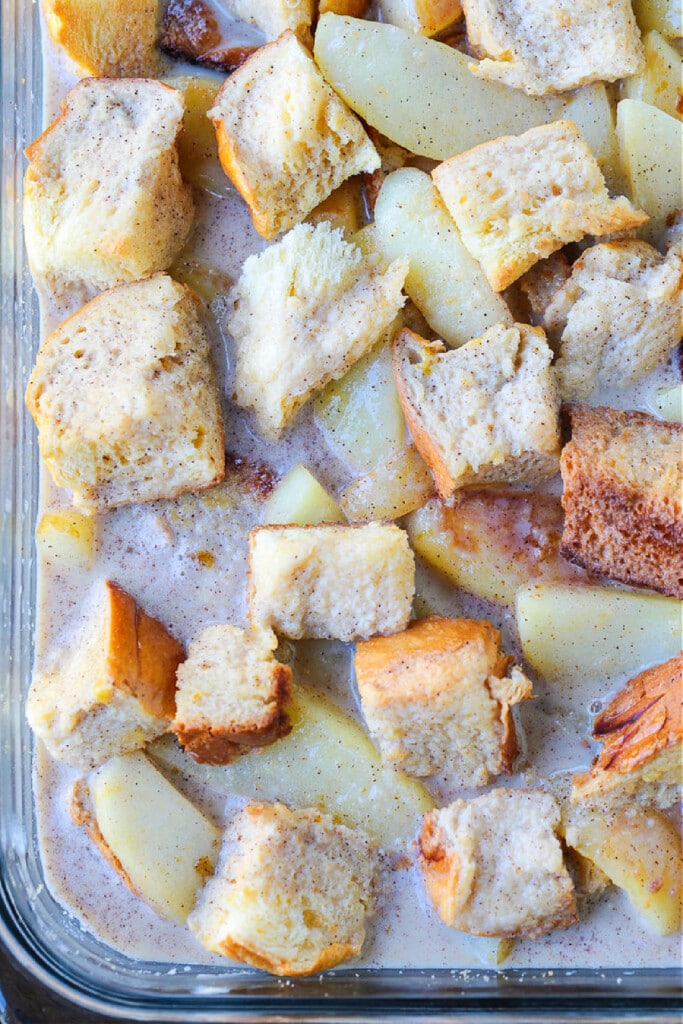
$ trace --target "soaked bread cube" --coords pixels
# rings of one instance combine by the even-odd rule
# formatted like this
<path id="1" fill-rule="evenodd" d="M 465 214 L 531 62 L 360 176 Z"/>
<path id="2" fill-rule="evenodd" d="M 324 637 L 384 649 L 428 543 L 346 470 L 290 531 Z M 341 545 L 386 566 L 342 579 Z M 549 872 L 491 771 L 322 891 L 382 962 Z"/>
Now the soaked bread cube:
<path id="1" fill-rule="evenodd" d="M 260 433 L 276 440 L 306 401 L 332 379 L 338 379 L 379 340 L 405 302 L 401 289 L 409 266 L 406 260 L 396 260 L 385 270 L 373 256 L 365 256 L 357 246 L 345 240 L 341 231 L 324 222 L 314 226 L 302 224 L 291 230 L 281 241 L 245 261 L 239 280 L 229 294 L 230 308 L 227 324 L 236 346 L 235 397 L 238 405 L 254 409 Z"/>
<path id="2" fill-rule="evenodd" d="M 502 654 L 500 633 L 487 621 L 433 617 L 411 623 L 405 632 L 358 643 L 354 662 L 362 709 L 371 737 L 381 751 L 383 760 L 417 776 L 426 776 L 454 766 L 463 786 L 486 785 L 497 773 L 510 773 L 518 749 L 511 706 L 531 696 L 531 684 L 518 667 L 509 668 L 513 658 Z"/>
<path id="3" fill-rule="evenodd" d="M 554 367 L 562 397 L 569 400 L 586 399 L 600 387 L 628 387 L 642 379 L 675 348 L 683 334 L 683 265 L 680 249 L 671 249 L 666 258 L 646 242 L 630 239 L 599 244 L 588 249 L 573 266 L 570 277 L 554 296 L 546 309 L 543 324 L 550 337 L 558 341 L 559 357 Z"/>
<path id="4" fill-rule="evenodd" d="M 645 413 L 577 405 L 570 408 L 572 438 L 562 451 L 561 466 L 565 523 L 560 552 L 567 558 L 590 571 L 627 584 L 646 587 L 683 600 L 683 425 L 661 421 Z"/>
<path id="5" fill-rule="evenodd" d="M 646 214 L 636 210 L 626 198 L 611 199 L 596 160 L 575 124 L 570 121 L 558 121 L 529 130 L 520 136 L 504 136 L 452 157 L 434 169 L 432 177 L 472 256 L 479 260 L 494 291 L 504 290 L 535 263 L 571 242 L 577 241 L 587 234 L 602 235 L 641 225 L 648 219 Z"/>
<path id="6" fill-rule="evenodd" d="M 562 850 L 557 835 L 560 825 L 560 808 L 553 797 L 541 791 L 499 788 L 471 800 L 456 800 L 447 807 L 429 812 L 425 817 L 419 840 L 419 864 L 430 901 L 444 923 L 457 930 L 476 935 L 535 938 L 553 929 L 567 927 L 577 921 L 573 884 L 564 863 Z"/>
<path id="7" fill-rule="evenodd" d="M 190 929 L 208 950 L 277 974 L 288 976 L 306 975 L 330 968 L 359 953 L 365 937 L 365 920 L 374 908 L 374 881 L 378 860 L 371 842 L 364 832 L 334 823 L 333 819 L 315 809 L 291 810 L 281 804 L 251 804 L 241 813 L 226 835 L 217 874 L 207 883 L 187 921 Z"/>
<path id="8" fill-rule="evenodd" d="M 519 324 L 509 327 L 500 323 L 458 349 L 448 350 L 439 342 L 429 342 L 405 328 L 398 337 L 394 349 L 394 365 L 400 402 L 417 448 L 433 472 L 439 494 L 445 498 L 459 488 L 473 483 L 531 481 L 557 473 L 560 448 L 559 423 L 559 399 L 550 363 L 553 356 L 542 330 Z"/>
<path id="9" fill-rule="evenodd" d="M 680 799 L 683 757 L 683 653 L 665 663 L 641 672 L 628 682 L 609 702 L 596 718 L 593 725 L 593 737 L 603 743 L 601 750 L 588 772 L 575 776 L 572 791 L 572 802 L 590 799 L 606 799 L 612 804 L 624 804 L 636 799 L 647 806 L 668 807 Z"/>
<path id="10" fill-rule="evenodd" d="M 272 526 L 253 529 L 249 536 L 249 571 L 248 594 L 249 617 L 254 626 L 271 627 L 278 635 L 290 638 L 328 638 L 348 641 L 393 633 L 405 628 L 409 620 L 414 592 L 414 559 L 405 532 L 393 525 L 372 523 L 358 526 L 329 525 L 300 527 Z"/>
<path id="11" fill-rule="evenodd" d="M 248 204 L 256 230 L 264 237 L 270 239 L 299 223 L 338 186 L 350 176 L 379 167 L 380 158 L 360 122 L 325 81 L 308 51 L 290 30 L 273 42 L 261 48 L 241 67 L 230 76 L 222 87 L 209 114 L 215 126 L 222 166 Z"/>
<path id="12" fill-rule="evenodd" d="M 224 0 L 225 8 L 237 18 L 255 26 L 263 32 L 267 42 L 275 41 L 285 30 L 290 30 L 297 35 L 302 42 L 309 46 L 312 45 L 311 26 L 316 10 L 315 0 Z"/>
<path id="13" fill-rule="evenodd" d="M 161 0 L 41 0 L 50 37 L 62 48 L 73 62 L 79 77 L 154 77 L 160 72 L 160 55 L 157 45 L 161 20 Z"/>
<path id="14" fill-rule="evenodd" d="M 644 50 L 630 0 L 524 0 L 463 0 L 469 44 L 476 56 L 486 58 L 470 66 L 470 70 L 478 77 L 517 88 L 533 96 L 553 94 L 598 81 L 613 81 L 641 72 L 645 63 Z"/>
<path id="15" fill-rule="evenodd" d="M 27 389 L 26 402 L 38 428 L 40 452 L 57 484 L 73 491 L 75 505 L 89 512 L 103 512 L 122 504 L 174 497 L 185 491 L 201 490 L 223 478 L 225 460 L 221 409 L 211 364 L 209 341 L 201 321 L 199 301 L 189 289 L 161 273 L 138 283 L 122 285 L 99 295 L 48 336 L 41 347 Z"/>
<path id="16" fill-rule="evenodd" d="M 245 630 L 235 626 L 218 624 L 207 627 L 190 645 L 187 660 L 179 667 L 177 676 L 176 713 L 172 728 L 182 746 L 198 763 L 229 764 L 244 748 L 267 745 L 289 731 L 289 721 L 282 707 L 291 696 L 292 673 L 290 668 L 277 661 L 273 654 L 278 640 L 270 629 Z"/>
<path id="17" fill-rule="evenodd" d="M 27 699 L 26 712 L 29 724 L 55 759 L 87 771 L 114 756 L 136 750 L 168 731 L 175 707 L 176 669 L 184 657 L 183 648 L 159 621 L 149 616 L 128 593 L 111 581 L 103 581 L 91 597 L 92 604 L 87 610 L 85 624 L 74 644 L 53 649 L 34 675 Z"/>
<path id="18" fill-rule="evenodd" d="M 32 273 L 57 293 L 78 282 L 97 292 L 122 282 L 138 280 L 169 266 L 184 244 L 193 222 L 193 194 L 180 175 L 176 142 L 183 118 L 184 104 L 182 92 L 150 79 L 85 79 L 70 91 L 63 103 L 61 116 L 26 150 L 30 163 L 25 175 L 24 206 L 25 241 Z"/>

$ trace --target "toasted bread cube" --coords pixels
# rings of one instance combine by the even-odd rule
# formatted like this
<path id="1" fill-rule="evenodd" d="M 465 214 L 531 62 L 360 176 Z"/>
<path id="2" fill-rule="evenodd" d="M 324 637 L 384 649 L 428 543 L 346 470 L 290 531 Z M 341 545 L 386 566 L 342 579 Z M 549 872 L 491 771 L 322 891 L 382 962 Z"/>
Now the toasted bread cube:
<path id="1" fill-rule="evenodd" d="M 325 81 L 308 51 L 291 31 L 287 31 L 274 42 L 261 48 L 224 83 L 209 114 L 215 126 L 222 166 L 248 204 L 256 230 L 264 237 L 270 239 L 299 223 L 342 182 L 354 174 L 374 170 L 380 165 L 380 158 L 360 122 Z"/>
<path id="2" fill-rule="evenodd" d="M 683 600 L 683 425 L 661 421 L 642 412 L 576 405 L 570 411 L 572 439 L 563 449 L 561 463 L 565 525 L 561 546 L 561 554 L 590 571 L 627 584 L 646 587 Z"/>
<path id="3" fill-rule="evenodd" d="M 394 525 L 371 523 L 357 526 L 334 525 L 301 527 L 273 526 L 256 528 L 249 535 L 249 571 L 248 594 L 249 617 L 254 626 L 271 627 L 279 635 L 291 638 L 329 638 L 347 641 L 394 633 L 407 627 L 414 591 L 414 558 L 404 532 Z"/>
<path id="4" fill-rule="evenodd" d="M 187 660 L 179 667 L 177 675 L 176 713 L 172 728 L 184 750 L 200 763 L 229 764 L 244 748 L 267 745 L 289 731 L 289 720 L 282 707 L 291 696 L 292 673 L 290 668 L 278 662 L 273 655 L 278 643 L 275 634 L 269 629 L 244 630 L 236 626 L 218 624 L 207 627 L 190 645 Z"/>
<path id="5" fill-rule="evenodd" d="M 191 188 L 181 180 L 176 141 L 183 120 L 183 93 L 153 80 L 87 79 L 70 90 L 62 104 L 62 115 L 26 150 L 30 163 L 25 175 L 24 202 L 25 241 L 32 273 L 57 293 L 78 282 L 97 292 L 122 282 L 135 281 L 169 267 L 188 237 L 194 216 Z"/>
<path id="6" fill-rule="evenodd" d="M 379 0 L 378 6 L 382 21 L 399 26 L 401 28 L 428 36 L 435 36 L 454 25 L 462 16 L 462 6 L 460 0 Z"/>
<path id="7" fill-rule="evenodd" d="M 574 265 L 569 279 L 553 298 L 545 313 L 543 325 L 550 337 L 559 341 L 559 355 L 555 369 L 562 398 L 570 400 L 585 399 L 600 387 L 631 386 L 644 377 L 675 348 L 683 335 L 683 307 L 682 303 L 683 263 L 680 250 L 673 248 L 665 259 L 647 242 L 630 239 L 596 245 L 586 251 Z"/>
<path id="8" fill-rule="evenodd" d="M 553 796 L 539 791 L 500 788 L 472 800 L 457 800 L 447 807 L 427 813 L 419 839 L 419 863 L 430 901 L 445 924 L 458 930 L 477 935 L 535 938 L 553 929 L 567 927 L 577 921 L 573 884 L 566 868 L 557 834 L 560 824 L 560 809 Z"/>
<path id="9" fill-rule="evenodd" d="M 284 31 L 291 30 L 305 45 L 312 46 L 311 26 L 315 13 L 315 0 L 224 0 L 225 8 L 237 18 L 255 26 L 263 32 L 267 42 L 274 42 Z"/>
<path id="10" fill-rule="evenodd" d="M 520 136 L 506 136 L 481 144 L 442 163 L 431 174 L 470 254 L 479 260 L 494 291 L 504 290 L 535 263 L 571 242 L 577 241 L 587 234 L 602 235 L 641 225 L 647 220 L 647 215 L 635 209 L 626 198 L 610 199 L 603 176 L 594 157 L 576 126 L 570 121 L 558 121 L 529 130 Z"/>
<path id="11" fill-rule="evenodd" d="M 78 642 L 72 648 L 55 648 L 35 674 L 28 694 L 26 712 L 29 725 L 56 759 L 84 770 L 97 766 L 111 757 L 141 748 L 148 742 L 168 731 L 175 707 L 174 697 L 177 665 L 185 658 L 183 648 L 159 621 L 147 615 L 125 591 L 109 580 L 96 589 Z"/>
<path id="12" fill-rule="evenodd" d="M 223 478 L 225 461 L 222 419 L 218 393 L 212 372 L 209 341 L 199 315 L 200 302 L 189 289 L 160 274 L 137 283 L 122 285 L 99 295 L 50 334 L 41 347 L 27 389 L 26 402 L 38 428 L 40 452 L 57 484 L 74 491 L 74 504 L 90 512 L 102 512 L 122 504 L 173 497 L 210 486 Z"/>
<path id="13" fill-rule="evenodd" d="M 533 480 L 553 475 L 557 471 L 560 450 L 559 427 L 559 399 L 550 363 L 553 356 L 541 329 L 519 324 L 509 327 L 500 323 L 458 349 L 448 351 L 440 342 L 428 342 L 406 328 L 399 334 L 394 349 L 394 363 L 399 396 L 415 445 L 433 472 L 439 494 L 446 499 L 457 488 L 476 483 Z"/>
<path id="14" fill-rule="evenodd" d="M 161 19 L 161 0 L 65 0 L 41 0 L 48 30 L 54 42 L 61 46 L 73 63 L 79 77 L 154 77 L 160 73 L 160 55 L 157 44 Z"/>
<path id="15" fill-rule="evenodd" d="M 553 94 L 598 81 L 614 81 L 639 72 L 644 66 L 644 52 L 630 0 L 581 0 L 478 0 L 463 0 L 469 42 L 475 55 L 486 58 L 470 66 L 470 70 L 480 78 L 518 88 L 532 96 Z"/>
<path id="16" fill-rule="evenodd" d="M 314 809 L 292 810 L 279 804 L 248 804 L 226 835 L 217 872 L 202 892 L 188 920 L 189 927 L 206 949 L 279 975 L 306 975 L 330 968 L 359 953 L 365 937 L 365 919 L 374 907 L 374 880 L 378 862 L 373 845 L 364 832 L 334 823 L 333 818 Z"/>
<path id="17" fill-rule="evenodd" d="M 509 671 L 512 658 L 502 654 L 500 633 L 487 621 L 433 617 L 411 623 L 405 632 L 358 643 L 354 661 L 362 710 L 371 736 L 382 753 L 383 762 L 395 764 L 412 775 L 427 776 L 456 764 L 461 784 L 467 786 L 485 785 L 497 774 L 510 772 L 518 750 L 511 706 L 531 696 L 531 684 L 516 665 Z"/>
<path id="18" fill-rule="evenodd" d="M 371 256 L 364 256 L 360 249 L 327 223 L 299 225 L 276 244 L 246 260 L 239 279 L 229 295 L 230 309 L 227 325 L 236 345 L 235 396 L 238 405 L 255 410 L 258 428 L 267 438 L 276 439 L 310 396 L 331 380 L 339 378 L 377 342 L 405 302 L 401 289 L 408 267 L 406 260 L 396 260 L 386 270 Z"/>
<path id="19" fill-rule="evenodd" d="M 666 662 L 637 674 L 610 701 L 594 720 L 593 737 L 603 743 L 601 750 L 588 772 L 575 776 L 572 791 L 572 802 L 588 799 L 606 799 L 612 804 L 623 804 L 635 800 L 648 806 L 668 807 L 680 798 L 683 758 L 683 653 Z"/>
<path id="20" fill-rule="evenodd" d="M 325 13 L 332 13 L 348 17 L 363 18 L 370 4 L 370 0 L 319 0 L 318 5 L 318 13 L 320 17 Z"/>

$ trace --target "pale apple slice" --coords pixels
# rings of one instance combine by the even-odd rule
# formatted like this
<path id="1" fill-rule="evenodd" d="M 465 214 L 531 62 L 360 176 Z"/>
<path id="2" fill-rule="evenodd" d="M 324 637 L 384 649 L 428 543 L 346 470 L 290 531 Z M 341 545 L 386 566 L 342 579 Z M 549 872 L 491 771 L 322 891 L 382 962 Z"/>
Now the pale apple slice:
<path id="1" fill-rule="evenodd" d="M 683 34 L 683 14 L 681 7 L 680 0 L 633 0 L 633 9 L 639 26 L 642 32 L 647 32 L 651 29 L 655 29 L 667 37 L 680 38 Z"/>
<path id="2" fill-rule="evenodd" d="M 295 685 L 293 701 L 287 709 L 292 725 L 292 733 L 260 751 L 247 753 L 228 766 L 215 767 L 197 764 L 187 757 L 169 736 L 155 742 L 149 749 L 150 756 L 167 772 L 177 772 L 218 792 L 259 800 L 284 802 L 293 807 L 316 806 L 351 826 L 363 828 L 387 850 L 404 852 L 419 830 L 421 816 L 435 804 L 426 787 L 402 773 L 382 766 L 379 756 L 365 732 L 328 698 L 308 688 Z"/>
<path id="3" fill-rule="evenodd" d="M 37 527 L 36 536 L 39 554 L 47 561 L 64 569 L 71 567 L 87 569 L 91 566 L 94 546 L 95 522 L 93 518 L 73 509 L 65 509 L 43 513 Z"/>
<path id="4" fill-rule="evenodd" d="M 142 752 L 113 758 L 77 785 L 71 811 L 75 821 L 85 826 L 106 857 L 117 869 L 131 889 L 164 918 L 183 924 L 193 905 L 197 892 L 212 873 L 218 856 L 221 834 L 218 828 L 165 778 Z"/>
<path id="5" fill-rule="evenodd" d="M 548 682 L 579 683 L 587 679 L 602 680 L 631 676 L 648 667 L 674 657 L 681 649 L 683 626 L 683 605 L 676 599 L 600 586 L 540 584 L 525 586 L 516 596 L 517 625 L 525 658 Z"/>
<path id="6" fill-rule="evenodd" d="M 657 811 L 635 806 L 615 813 L 581 812 L 580 816 L 571 813 L 565 823 L 565 835 L 567 844 L 593 863 L 616 885 L 625 891 L 633 905 L 651 930 L 661 935 L 671 935 L 681 928 L 683 890 L 683 864 L 680 834 L 667 818 Z"/>
<path id="7" fill-rule="evenodd" d="M 413 445 L 409 445 L 390 457 L 369 473 L 357 479 L 340 493 L 340 504 L 349 521 L 374 520 L 393 520 L 408 514 L 423 505 L 435 492 L 434 481 L 430 471 Z"/>
<path id="8" fill-rule="evenodd" d="M 218 147 L 214 128 L 206 113 L 213 105 L 216 94 L 225 81 L 224 75 L 208 71 L 191 75 L 183 75 L 165 79 L 165 83 L 183 92 L 185 99 L 185 112 L 181 131 L 178 141 L 178 149 L 180 168 L 183 178 L 191 184 L 219 197 L 234 194 L 234 187 L 222 168 L 218 155 Z"/>
<path id="9" fill-rule="evenodd" d="M 679 120 L 683 120 L 683 103 L 681 99 L 683 88 L 683 59 L 678 51 L 665 40 L 659 32 L 653 30 L 644 37 L 644 45 L 646 62 L 644 70 L 639 74 L 625 79 L 622 86 L 622 94 L 624 98 L 636 99 L 653 105 Z"/>
<path id="10" fill-rule="evenodd" d="M 636 206 L 647 213 L 651 220 L 638 231 L 642 236 L 655 243 L 661 239 L 669 218 L 681 209 L 683 192 L 683 123 L 649 104 L 636 99 L 624 99 L 617 106 L 617 130 L 621 162 L 627 179 L 630 197 Z"/>
<path id="11" fill-rule="evenodd" d="M 669 388 L 662 389 L 657 392 L 653 401 L 656 415 L 665 420 L 672 422 L 683 422 L 683 385 L 678 384 Z"/>
<path id="12" fill-rule="evenodd" d="M 300 464 L 292 468 L 277 484 L 264 505 L 263 524 L 279 524 L 314 525 L 325 522 L 345 522 L 345 516 L 335 501 L 304 465 Z"/>

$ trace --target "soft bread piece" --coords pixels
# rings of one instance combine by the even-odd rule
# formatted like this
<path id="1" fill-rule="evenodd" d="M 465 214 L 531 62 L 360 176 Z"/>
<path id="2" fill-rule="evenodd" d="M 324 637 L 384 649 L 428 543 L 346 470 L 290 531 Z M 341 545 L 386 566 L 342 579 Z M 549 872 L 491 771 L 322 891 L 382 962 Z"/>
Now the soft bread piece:
<path id="1" fill-rule="evenodd" d="M 542 323 L 545 313 L 551 302 L 570 277 L 572 269 L 571 265 L 563 250 L 559 250 L 543 260 L 533 265 L 517 282 L 517 287 L 525 296 L 529 309 L 531 322 L 535 324 Z"/>
<path id="2" fill-rule="evenodd" d="M 405 628 L 409 620 L 414 590 L 414 560 L 405 532 L 393 525 L 372 523 L 358 526 L 327 525 L 302 527 L 270 526 L 257 528 L 249 533 L 249 565 L 248 598 L 249 618 L 254 626 L 271 627 L 279 635 L 291 638 L 329 638 L 347 641 L 394 633 Z"/>
<path id="3" fill-rule="evenodd" d="M 29 725 L 55 758 L 83 770 L 95 767 L 111 757 L 136 750 L 167 731 L 174 714 L 176 668 L 184 657 L 184 650 L 160 622 L 145 613 L 130 595 L 109 580 L 97 587 L 79 641 L 71 649 L 61 648 L 55 651 L 50 663 L 36 672 L 28 694 L 26 712 Z"/>
<path id="4" fill-rule="evenodd" d="M 120 286 L 101 294 L 64 322 L 43 342 L 27 388 L 26 402 L 38 428 L 40 452 L 57 484 L 74 491 L 74 504 L 90 512 L 103 512 L 121 504 L 174 497 L 185 491 L 203 489 L 223 479 L 225 462 L 221 409 L 211 364 L 209 341 L 201 321 L 199 299 L 187 288 L 160 274 L 140 282 Z"/>
<path id="5" fill-rule="evenodd" d="M 572 439 L 563 449 L 561 463 L 565 525 L 561 546 L 561 554 L 590 571 L 624 583 L 646 587 L 683 600 L 683 425 L 660 421 L 645 413 L 577 405 L 570 408 Z"/>
<path id="6" fill-rule="evenodd" d="M 245 261 L 238 282 L 230 292 L 227 325 L 236 346 L 235 399 L 240 406 L 254 409 L 260 433 L 275 440 L 311 395 L 333 379 L 339 378 L 377 342 L 406 301 L 401 290 L 408 268 L 407 260 L 396 260 L 385 270 L 374 256 L 365 256 L 357 246 L 345 240 L 341 231 L 324 222 L 314 226 L 304 223 L 291 230 L 281 241 Z"/>
<path id="7" fill-rule="evenodd" d="M 571 400 L 586 399 L 601 386 L 614 387 L 631 386 L 648 374 L 679 342 L 683 334 L 683 308 L 682 301 L 683 265 L 680 249 L 672 249 L 665 259 L 647 242 L 629 239 L 599 244 L 588 249 L 573 266 L 569 280 L 559 289 L 546 309 L 543 325 L 551 338 L 559 341 L 559 356 L 554 368 L 562 397 Z"/>
<path id="8" fill-rule="evenodd" d="M 154 77 L 160 72 L 160 56 L 157 44 L 161 20 L 161 0 L 41 0 L 48 30 L 54 42 L 61 46 L 75 65 L 78 77 Z"/>
<path id="9" fill-rule="evenodd" d="M 374 907 L 373 891 L 377 860 L 373 845 L 364 832 L 336 824 L 331 817 L 314 809 L 290 810 L 282 804 L 251 804 L 242 812 L 226 835 L 218 870 L 202 892 L 187 924 L 206 949 L 279 975 L 306 975 L 330 968 L 359 953 L 365 937 L 365 919 Z"/>
<path id="10" fill-rule="evenodd" d="M 475 56 L 487 58 L 470 65 L 470 70 L 478 77 L 521 89 L 529 95 L 538 96 L 557 93 L 597 81 L 614 81 L 640 72 L 645 64 L 644 50 L 630 0 L 494 0 L 463 0 L 469 43 Z"/>
<path id="11" fill-rule="evenodd" d="M 446 499 L 455 489 L 471 484 L 533 480 L 556 474 L 560 450 L 559 423 L 559 399 L 550 363 L 553 356 L 540 329 L 518 324 L 509 327 L 500 323 L 458 349 L 448 350 L 438 341 L 429 342 L 405 328 L 399 335 L 394 345 L 394 367 L 400 401 L 416 446 L 433 472 L 439 494 Z"/>
<path id="12" fill-rule="evenodd" d="M 641 225 L 648 219 L 646 214 L 635 209 L 625 197 L 610 200 L 603 176 L 593 155 L 574 123 L 570 121 L 557 121 L 530 130 L 519 136 L 504 136 L 452 157 L 434 169 L 432 177 L 471 254 L 479 260 L 494 291 L 502 291 L 535 263 L 570 242 L 577 241 L 587 234 L 602 235 Z"/>
<path id="13" fill-rule="evenodd" d="M 419 864 L 430 901 L 444 923 L 457 930 L 477 935 L 535 938 L 553 929 L 569 926 L 577 921 L 573 884 L 563 861 L 562 849 L 556 835 L 560 825 L 560 808 L 551 795 L 535 790 L 496 789 L 473 800 L 457 800 L 447 807 L 427 813 L 419 839 Z"/>
<path id="14" fill-rule="evenodd" d="M 433 617 L 414 622 L 402 633 L 358 643 L 354 663 L 363 713 L 369 731 L 385 762 L 394 764 L 413 775 L 426 776 L 455 765 L 463 786 L 485 785 L 498 773 L 510 773 L 518 749 L 511 706 L 531 696 L 531 683 L 515 665 L 510 669 L 512 658 L 502 653 L 500 633 L 487 621 Z"/>
<path id="15" fill-rule="evenodd" d="M 32 273 L 57 292 L 77 282 L 99 291 L 121 282 L 137 280 L 168 267 L 183 246 L 193 222 L 193 203 L 190 187 L 183 182 L 179 171 L 176 141 L 182 123 L 184 104 L 182 93 L 159 82 L 142 79 L 86 79 L 73 88 L 62 103 L 62 114 L 26 151 L 30 164 L 25 175 L 24 198 L 25 240 Z"/>
<path id="16" fill-rule="evenodd" d="M 176 714 L 172 728 L 184 750 L 200 763 L 229 764 L 244 748 L 266 745 L 289 732 L 289 720 L 283 708 L 292 693 L 292 673 L 290 668 L 278 662 L 273 655 L 278 642 L 272 630 L 262 629 L 245 630 L 235 626 L 218 624 L 207 627 L 190 645 L 187 660 L 179 667 L 177 675 Z"/>
<path id="17" fill-rule="evenodd" d="M 344 104 L 323 78 L 309 52 L 291 31 L 286 31 L 274 42 L 262 47 L 241 67 L 231 75 L 222 87 L 209 114 L 216 129 L 221 165 L 249 206 L 256 231 L 270 239 L 299 223 L 338 186 L 350 176 L 379 167 L 380 158 L 358 119 Z"/>
<path id="18" fill-rule="evenodd" d="M 305 44 L 310 47 L 312 43 L 311 27 L 316 11 L 315 0 L 223 0 L 223 6 L 235 17 L 255 26 L 264 33 L 266 42 L 274 42 L 285 30 L 291 30 Z"/>
<path id="19" fill-rule="evenodd" d="M 611 804 L 629 802 L 634 799 L 649 806 L 667 807 L 679 800 L 683 776 L 683 654 L 638 674 L 611 700 L 594 721 L 593 736 L 604 744 L 589 771 L 573 777 L 572 802 L 588 799 L 607 799 Z"/>

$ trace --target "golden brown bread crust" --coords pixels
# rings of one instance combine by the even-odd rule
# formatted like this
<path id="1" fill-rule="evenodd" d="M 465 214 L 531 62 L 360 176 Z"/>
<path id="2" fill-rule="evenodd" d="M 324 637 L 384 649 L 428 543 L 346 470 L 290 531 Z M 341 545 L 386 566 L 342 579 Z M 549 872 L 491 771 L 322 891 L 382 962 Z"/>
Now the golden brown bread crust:
<path id="1" fill-rule="evenodd" d="M 183 647 L 162 624 L 138 607 L 134 599 L 115 583 L 107 580 L 105 584 L 110 604 L 109 635 L 106 639 L 106 673 L 119 687 L 126 688 L 140 703 L 144 711 L 156 717 L 172 719 L 175 713 L 176 669 L 186 656 Z"/>
<path id="2" fill-rule="evenodd" d="M 565 557 L 593 572 L 627 584 L 646 587 L 683 600 L 683 425 L 664 422 L 642 412 L 575 405 L 569 408 L 572 438 L 562 451 L 563 504 L 566 518 L 560 551 Z"/>
<path id="3" fill-rule="evenodd" d="M 80 74 L 98 77 L 141 77 L 157 75 L 160 70 L 159 54 L 156 48 L 160 17 L 160 0 L 117 0 L 113 3 L 103 3 L 99 0 L 43 0 L 42 4 L 49 33 L 55 42 L 61 46 L 78 67 Z"/>
<path id="4" fill-rule="evenodd" d="M 315 962 L 304 967 L 297 962 L 270 956 L 253 946 L 234 942 L 227 936 L 217 947 L 228 957 L 267 971 L 278 976 L 306 976 L 329 969 L 358 954 L 359 950 L 355 945 L 336 942 L 331 944 L 321 951 Z"/>
<path id="5" fill-rule="evenodd" d="M 683 761 L 680 754 L 683 741 L 683 652 L 676 657 L 636 675 L 610 702 L 594 721 L 593 736 L 603 743 L 602 749 L 588 772 L 574 778 L 572 800 L 579 800 L 589 796 L 603 796 L 633 779 L 636 787 L 645 770 L 650 782 L 666 782 L 671 775 L 674 783 L 683 781 Z"/>
<path id="6" fill-rule="evenodd" d="M 364 17 L 369 6 L 370 0 L 319 0 L 318 9 L 319 15 L 330 12 L 343 16 L 359 18 Z"/>
<path id="7" fill-rule="evenodd" d="M 277 704 L 268 716 L 250 724 L 241 722 L 233 727 L 187 726 L 176 720 L 173 730 L 185 752 L 200 764 L 223 765 L 231 763 L 245 748 L 263 747 L 289 734 L 292 725 L 283 706 L 291 699 L 293 675 L 290 667 L 279 663 L 273 667 L 272 674 L 273 701 Z"/>

